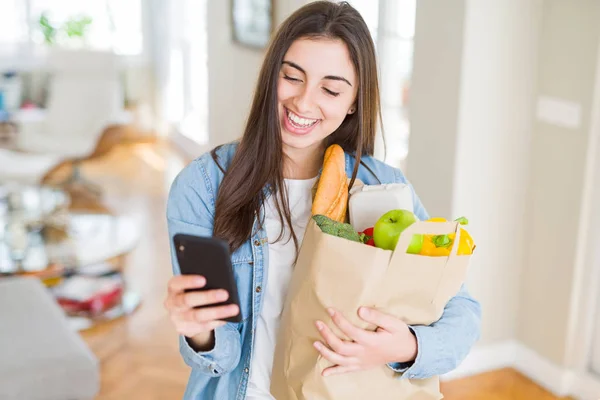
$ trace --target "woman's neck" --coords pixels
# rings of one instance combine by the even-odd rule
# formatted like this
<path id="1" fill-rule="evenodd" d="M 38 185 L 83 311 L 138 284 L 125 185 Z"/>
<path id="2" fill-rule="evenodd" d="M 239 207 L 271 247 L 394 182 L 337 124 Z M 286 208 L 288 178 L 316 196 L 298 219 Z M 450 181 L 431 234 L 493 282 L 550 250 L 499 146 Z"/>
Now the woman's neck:
<path id="1" fill-rule="evenodd" d="M 319 144 L 313 147 L 302 149 L 291 148 L 284 145 L 284 157 L 283 174 L 285 179 L 309 179 L 317 176 L 321 167 L 323 162 L 324 150 L 323 146 Z"/>

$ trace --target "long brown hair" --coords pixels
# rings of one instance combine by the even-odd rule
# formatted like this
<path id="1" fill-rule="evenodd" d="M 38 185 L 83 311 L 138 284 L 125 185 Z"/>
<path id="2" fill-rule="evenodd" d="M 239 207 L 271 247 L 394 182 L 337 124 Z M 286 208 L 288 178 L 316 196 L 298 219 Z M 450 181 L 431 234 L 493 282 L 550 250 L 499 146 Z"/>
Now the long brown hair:
<path id="1" fill-rule="evenodd" d="M 377 124 L 381 117 L 375 48 L 367 26 L 359 13 L 346 2 L 315 1 L 300 8 L 284 21 L 270 42 L 260 73 L 245 130 L 234 156 L 219 187 L 216 205 L 213 235 L 229 242 L 232 251 L 236 250 L 251 236 L 255 218 L 261 215 L 261 209 L 266 197 L 264 188 L 270 188 L 277 196 L 276 207 L 282 226 L 289 226 L 297 251 L 299 242 L 292 228 L 287 192 L 283 175 L 283 154 L 277 92 L 278 78 L 284 55 L 295 40 L 303 38 L 314 38 L 341 39 L 346 45 L 359 80 L 355 113 L 347 115 L 339 128 L 328 137 L 326 145 L 339 144 L 345 151 L 354 155 L 356 161 L 350 184 L 354 183 L 362 155 L 373 155 Z M 211 155 L 220 167 L 215 148 Z M 276 240 L 282 240 L 283 231 Z M 260 227 L 264 221 L 259 220 Z"/>

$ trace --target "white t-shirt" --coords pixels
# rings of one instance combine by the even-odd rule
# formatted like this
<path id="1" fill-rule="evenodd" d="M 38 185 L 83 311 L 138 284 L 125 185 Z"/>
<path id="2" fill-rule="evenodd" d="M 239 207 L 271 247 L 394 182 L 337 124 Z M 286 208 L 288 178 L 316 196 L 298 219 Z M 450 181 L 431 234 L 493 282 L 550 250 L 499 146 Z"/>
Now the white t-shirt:
<path id="1" fill-rule="evenodd" d="M 266 287 L 263 287 L 263 293 L 262 310 L 256 321 L 253 356 L 246 400 L 275 400 L 270 393 L 271 374 L 279 324 L 296 256 L 294 243 L 287 225 L 282 240 L 272 243 L 280 236 L 281 224 L 275 206 L 277 196 L 271 195 L 265 205 L 265 227 L 269 243 L 269 258 Z M 293 228 L 300 244 L 311 216 L 312 200 L 311 190 L 317 178 L 305 180 L 284 180 L 288 191 L 289 205 Z"/>

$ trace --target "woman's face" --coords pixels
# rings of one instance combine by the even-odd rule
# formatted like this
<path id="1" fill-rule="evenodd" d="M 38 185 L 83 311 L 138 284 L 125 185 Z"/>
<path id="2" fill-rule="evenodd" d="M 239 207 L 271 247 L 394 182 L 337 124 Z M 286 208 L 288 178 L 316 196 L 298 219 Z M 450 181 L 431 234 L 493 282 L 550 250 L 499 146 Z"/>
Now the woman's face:
<path id="1" fill-rule="evenodd" d="M 290 47 L 285 55 L 280 71 L 278 83 L 278 102 L 283 146 L 299 150 L 319 146 L 323 140 L 337 129 L 348 114 L 355 112 L 355 102 L 357 91 L 357 77 L 346 46 L 341 40 L 321 39 L 297 39 Z"/>

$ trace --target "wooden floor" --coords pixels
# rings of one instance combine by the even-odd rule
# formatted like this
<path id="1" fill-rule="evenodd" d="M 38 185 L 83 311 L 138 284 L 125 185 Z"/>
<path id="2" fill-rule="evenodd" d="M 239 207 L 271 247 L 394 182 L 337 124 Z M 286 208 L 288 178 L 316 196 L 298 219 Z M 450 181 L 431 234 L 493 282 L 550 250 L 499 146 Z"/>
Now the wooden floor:
<path id="1" fill-rule="evenodd" d="M 154 144 L 139 144 L 119 147 L 101 160 L 90 162 L 84 165 L 83 173 L 86 178 L 105 187 L 104 203 L 111 211 L 131 215 L 139 222 L 144 233 L 136 249 L 127 256 L 126 276 L 130 287 L 142 295 L 141 307 L 130 316 L 83 333 L 83 337 L 101 361 L 101 391 L 98 400 L 129 400 L 142 399 L 147 400 L 182 399 L 189 371 L 179 355 L 177 336 L 163 307 L 166 281 L 172 276 L 165 216 L 166 197 L 168 186 L 176 173 L 184 166 L 184 162 L 165 146 Z"/>
<path id="2" fill-rule="evenodd" d="M 167 191 L 173 177 L 186 162 L 167 146 L 159 143 L 147 144 L 120 146 L 104 158 L 85 164 L 84 175 L 105 188 L 104 206 L 117 213 L 126 213 L 136 217 L 144 233 L 138 246 L 127 258 L 126 275 L 132 287 L 143 295 L 142 305 L 133 315 L 81 333 L 100 360 L 102 384 L 98 400 L 181 399 L 190 372 L 179 356 L 177 338 L 162 304 L 165 297 L 165 288 L 171 272 L 165 217 L 165 207 Z M 443 383 L 442 387 L 445 400 L 559 400 L 512 369 L 506 369 L 469 378 Z"/>
<path id="3" fill-rule="evenodd" d="M 557 397 L 546 391 L 518 372 L 509 368 L 490 372 L 467 378 L 459 379 L 449 382 L 442 382 L 442 391 L 446 400 L 554 400 L 569 400 L 572 398 L 566 397 Z"/>

